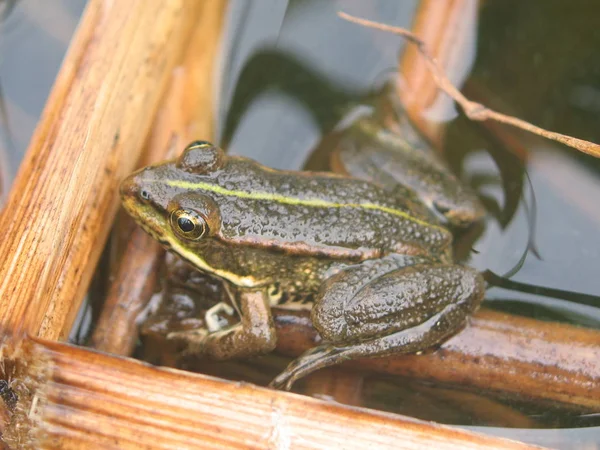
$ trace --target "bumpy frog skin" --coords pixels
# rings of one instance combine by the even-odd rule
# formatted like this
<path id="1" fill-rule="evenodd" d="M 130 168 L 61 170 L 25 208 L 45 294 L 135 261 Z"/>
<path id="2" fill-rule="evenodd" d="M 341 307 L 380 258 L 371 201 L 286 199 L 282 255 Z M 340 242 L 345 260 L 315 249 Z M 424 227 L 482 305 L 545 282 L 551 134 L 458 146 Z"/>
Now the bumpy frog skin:
<path id="1" fill-rule="evenodd" d="M 178 159 L 142 169 L 126 179 L 120 188 L 125 208 L 150 235 L 196 268 L 222 279 L 240 316 L 240 322 L 222 329 L 196 330 L 185 336 L 193 351 L 219 359 L 247 356 L 274 350 L 276 335 L 270 308 L 274 304 L 312 299 L 312 321 L 324 342 L 296 359 L 271 385 L 289 390 L 294 381 L 315 370 L 353 358 L 417 352 L 434 346 L 459 331 L 484 297 L 484 282 L 476 270 L 453 263 L 451 251 L 452 236 L 443 223 L 463 225 L 479 219 L 483 212 L 476 198 L 462 187 L 424 142 L 375 128 L 367 119 L 341 140 L 336 164 L 349 175 L 273 170 L 247 158 L 230 157 L 208 142 L 192 142 Z M 400 167 L 399 176 L 389 171 Z"/>

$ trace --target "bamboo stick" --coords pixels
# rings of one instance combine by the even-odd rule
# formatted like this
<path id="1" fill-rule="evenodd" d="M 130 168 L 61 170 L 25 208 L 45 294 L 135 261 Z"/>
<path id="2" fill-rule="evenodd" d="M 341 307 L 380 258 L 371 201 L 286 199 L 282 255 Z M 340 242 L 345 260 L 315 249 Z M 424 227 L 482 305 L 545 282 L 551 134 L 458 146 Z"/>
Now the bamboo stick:
<path id="1" fill-rule="evenodd" d="M 0 247 L 4 262 L 0 267 L 0 334 L 23 332 L 52 339 L 64 337 L 70 328 L 94 269 L 117 208 L 117 183 L 133 168 L 145 140 L 155 112 L 172 70 L 178 60 L 205 3 L 191 0 L 134 0 L 126 2 L 91 0 L 88 4 L 17 177 L 0 224 L 4 234 Z"/>
<path id="2" fill-rule="evenodd" d="M 91 346 L 99 350 L 122 355 L 130 355 L 134 348 L 138 337 L 136 320 L 151 297 L 158 282 L 159 269 L 164 253 L 159 244 L 140 230 L 136 229 L 132 233 L 122 258 L 122 264 L 130 268 L 125 275 L 119 271 L 112 283 L 101 313 L 92 336 Z"/>
<path id="3" fill-rule="evenodd" d="M 355 361 L 330 371 L 319 371 L 307 379 L 302 392 L 335 397 L 340 402 L 354 404 L 361 392 L 360 376 L 370 372 L 406 377 L 462 389 L 467 389 L 533 402 L 537 404 L 550 402 L 574 410 L 593 412 L 600 409 L 600 331 L 568 325 L 535 320 L 483 309 L 474 316 L 465 329 L 436 349 L 421 355 L 401 355 Z M 183 329 L 188 329 L 190 321 L 201 316 L 202 306 L 195 310 L 177 309 L 177 302 L 172 303 L 167 300 L 155 317 L 158 325 L 146 330 L 146 338 L 153 341 L 152 348 L 163 348 L 160 363 L 173 366 L 180 364 L 202 371 L 207 370 L 207 361 L 195 362 L 187 358 L 176 361 L 177 350 L 166 337 L 168 333 L 179 330 L 178 321 Z M 307 311 L 288 310 L 283 307 L 275 307 L 274 312 L 278 338 L 277 351 L 289 357 L 295 357 L 321 343 Z M 341 372 L 347 368 L 355 369 L 344 380 L 346 387 L 337 389 Z M 167 324 L 161 320 L 166 313 L 178 317 Z M 267 384 L 268 377 L 251 379 Z M 191 298 L 199 294 L 190 291 Z"/>
<path id="4" fill-rule="evenodd" d="M 333 448 L 458 449 L 490 448 L 501 449 L 526 449 L 534 447 L 507 440 L 489 437 L 434 424 L 359 408 L 354 408 L 301 396 L 174 370 L 156 368 L 128 359 L 105 355 L 55 342 L 37 340 L 25 342 L 22 359 L 27 362 L 25 389 L 33 400 L 31 407 L 21 403 L 21 415 L 28 413 L 31 420 L 18 436 L 7 432 L 13 445 L 20 435 L 19 448 L 54 449 L 108 448 L 128 449 L 249 448 Z"/>

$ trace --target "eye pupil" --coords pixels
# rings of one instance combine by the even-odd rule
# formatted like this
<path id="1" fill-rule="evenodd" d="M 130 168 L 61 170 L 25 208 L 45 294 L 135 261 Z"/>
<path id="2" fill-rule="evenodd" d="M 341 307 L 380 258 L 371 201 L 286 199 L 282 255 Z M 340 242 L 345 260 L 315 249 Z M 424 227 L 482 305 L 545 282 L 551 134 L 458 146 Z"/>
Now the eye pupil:
<path id="1" fill-rule="evenodd" d="M 177 219 L 177 223 L 180 229 L 184 232 L 189 232 L 193 231 L 195 226 L 194 224 L 189 218 L 185 217 L 180 217 Z"/>
<path id="2" fill-rule="evenodd" d="M 141 198 L 145 200 L 148 200 L 150 197 L 149 193 L 145 190 L 142 190 L 140 193 Z"/>
<path id="3" fill-rule="evenodd" d="M 175 233 L 179 235 L 182 238 L 188 240 L 198 240 L 205 236 L 208 231 L 209 231 L 206 219 L 196 212 L 197 211 L 186 209 L 178 209 L 172 212 L 170 219 L 171 226 Z"/>

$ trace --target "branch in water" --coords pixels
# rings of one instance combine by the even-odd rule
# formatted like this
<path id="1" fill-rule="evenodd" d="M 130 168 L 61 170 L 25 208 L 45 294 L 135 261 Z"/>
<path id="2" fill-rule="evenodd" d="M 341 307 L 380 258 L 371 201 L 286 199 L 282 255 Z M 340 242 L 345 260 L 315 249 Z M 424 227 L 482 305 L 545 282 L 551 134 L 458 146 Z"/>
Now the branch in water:
<path id="1" fill-rule="evenodd" d="M 513 126 L 564 144 L 600 159 L 600 146 L 591 142 L 543 129 L 518 118 L 499 113 L 490 109 L 479 103 L 471 101 L 464 96 L 449 80 L 427 48 L 424 42 L 411 32 L 403 28 L 391 26 L 368 20 L 355 17 L 343 12 L 338 12 L 339 16 L 344 19 L 364 26 L 400 35 L 416 46 L 423 57 L 438 87 L 446 93 L 458 103 L 469 118 L 478 121 L 493 120 Z"/>

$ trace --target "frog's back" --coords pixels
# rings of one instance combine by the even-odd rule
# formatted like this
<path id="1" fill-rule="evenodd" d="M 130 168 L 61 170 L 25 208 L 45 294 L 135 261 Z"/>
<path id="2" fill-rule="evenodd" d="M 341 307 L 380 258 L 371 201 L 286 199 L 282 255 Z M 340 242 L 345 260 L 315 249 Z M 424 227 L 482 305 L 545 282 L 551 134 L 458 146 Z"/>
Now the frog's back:
<path id="1" fill-rule="evenodd" d="M 328 173 L 278 171 L 267 168 L 253 161 L 243 158 L 229 158 L 224 169 L 212 174 L 211 181 L 216 187 L 212 194 L 220 208 L 222 238 L 230 240 L 246 241 L 249 245 L 270 243 L 290 252 L 321 252 L 330 256 L 365 258 L 376 257 L 390 252 L 439 254 L 446 251 L 451 241 L 451 235 L 447 230 L 417 213 L 407 200 L 395 195 L 370 182 Z"/>

